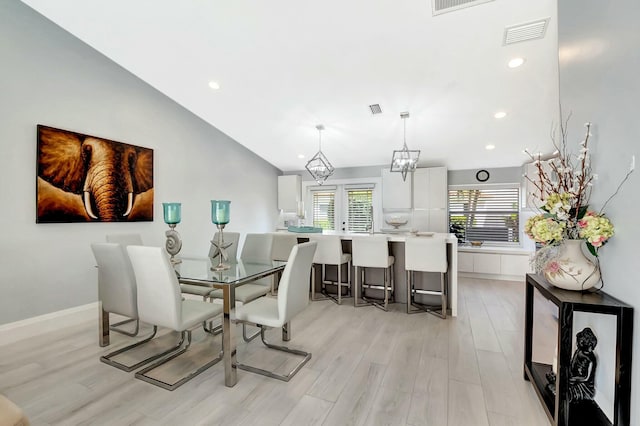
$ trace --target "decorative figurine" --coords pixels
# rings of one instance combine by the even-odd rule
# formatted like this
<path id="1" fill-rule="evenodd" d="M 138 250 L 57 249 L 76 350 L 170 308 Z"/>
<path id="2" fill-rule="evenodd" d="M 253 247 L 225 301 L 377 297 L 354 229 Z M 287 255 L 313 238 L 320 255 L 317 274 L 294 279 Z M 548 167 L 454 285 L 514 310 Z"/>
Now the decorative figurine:
<path id="1" fill-rule="evenodd" d="M 594 381 L 597 364 L 597 359 L 594 350 L 597 344 L 597 339 L 595 335 L 589 327 L 586 327 L 576 335 L 577 347 L 571 360 L 569 380 L 569 393 L 568 397 L 569 401 L 592 400 L 595 393 Z"/>
<path id="2" fill-rule="evenodd" d="M 570 366 L 569 379 L 568 398 L 569 402 L 585 400 L 592 400 L 595 394 L 595 387 L 594 383 L 597 364 L 597 358 L 594 352 L 597 343 L 597 339 L 590 327 L 586 327 L 576 334 L 576 349 L 571 360 Z M 548 382 L 547 389 L 554 394 L 556 393 L 556 375 L 553 371 L 546 375 Z"/>

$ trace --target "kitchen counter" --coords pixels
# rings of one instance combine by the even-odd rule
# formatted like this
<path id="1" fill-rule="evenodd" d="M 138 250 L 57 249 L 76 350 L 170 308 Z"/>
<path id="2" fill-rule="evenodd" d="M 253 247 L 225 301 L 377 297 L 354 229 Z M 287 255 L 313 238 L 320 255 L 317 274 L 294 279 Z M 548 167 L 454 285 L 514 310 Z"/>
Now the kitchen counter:
<path id="1" fill-rule="evenodd" d="M 311 234 L 283 231 L 279 231 L 289 233 L 303 239 L 320 235 L 335 235 L 340 237 L 344 241 L 343 248 L 345 252 L 350 253 L 351 245 L 350 243 L 353 238 L 379 236 L 387 236 L 390 243 L 390 254 L 396 258 L 394 268 L 396 284 L 395 297 L 396 302 L 402 303 L 406 303 L 407 292 L 406 285 L 406 271 L 404 265 L 404 244 L 407 237 L 415 236 L 413 233 L 399 231 L 397 232 L 383 233 L 377 232 L 373 234 L 367 233 L 348 232 L 340 231 L 325 231 L 321 234 L 317 233 L 309 233 Z M 448 270 L 446 274 L 448 285 L 448 303 L 453 317 L 457 316 L 458 284 L 458 240 L 454 234 L 448 233 L 434 233 L 433 236 L 418 236 L 421 238 L 444 238 L 447 243 L 447 248 Z M 425 280 L 427 280 L 427 274 L 423 274 Z M 356 274 L 352 273 L 352 277 Z M 430 276 L 436 274 L 428 274 Z"/>

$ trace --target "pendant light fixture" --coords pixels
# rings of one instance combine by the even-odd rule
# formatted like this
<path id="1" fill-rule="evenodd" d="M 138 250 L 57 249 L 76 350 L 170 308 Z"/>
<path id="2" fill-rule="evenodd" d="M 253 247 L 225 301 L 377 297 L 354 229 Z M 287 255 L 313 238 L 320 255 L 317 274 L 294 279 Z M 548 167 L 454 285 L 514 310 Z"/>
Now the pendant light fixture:
<path id="1" fill-rule="evenodd" d="M 319 123 L 316 127 L 319 134 L 319 151 L 306 163 L 306 168 L 318 184 L 322 185 L 326 180 L 330 176 L 334 173 L 334 168 L 321 150 L 321 133 L 325 126 Z"/>
<path id="2" fill-rule="evenodd" d="M 420 150 L 409 150 L 406 143 L 406 119 L 409 118 L 409 112 L 402 112 L 400 115 L 403 121 L 404 131 L 404 142 L 402 150 L 394 150 L 393 153 L 390 171 L 393 172 L 398 172 L 402 173 L 403 182 L 404 180 L 405 182 L 407 173 L 415 171 L 420 155 Z"/>

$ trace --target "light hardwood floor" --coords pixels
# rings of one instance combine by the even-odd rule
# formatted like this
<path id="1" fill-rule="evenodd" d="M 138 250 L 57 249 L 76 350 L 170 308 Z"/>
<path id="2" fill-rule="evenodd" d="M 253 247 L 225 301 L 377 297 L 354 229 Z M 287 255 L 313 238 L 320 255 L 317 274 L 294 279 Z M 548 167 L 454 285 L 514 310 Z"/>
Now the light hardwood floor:
<path id="1" fill-rule="evenodd" d="M 459 317 L 442 320 L 426 313 L 406 315 L 404 305 L 394 304 L 391 313 L 372 307 L 354 308 L 347 303 L 339 307 L 330 301 L 313 302 L 292 324 L 293 336 L 290 345 L 312 351 L 314 357 L 288 384 L 239 370 L 239 383 L 233 388 L 225 388 L 222 364 L 218 364 L 175 391 L 169 392 L 135 379 L 132 373 L 123 372 L 100 362 L 98 356 L 130 341 L 122 336 L 112 333 L 112 344 L 108 349 L 97 346 L 97 322 L 86 322 L 43 337 L 0 347 L 0 391 L 23 408 L 34 425 L 60 424 L 141 425 L 446 425 L 538 426 L 550 424 L 530 383 L 523 380 L 524 283 L 462 279 L 459 288 Z M 249 344 L 238 344 L 238 359 L 285 372 L 292 363 L 285 354 L 264 350 L 259 339 Z M 193 334 L 199 337 L 190 358 L 180 362 L 189 364 L 203 354 L 220 349 L 220 337 L 206 336 L 199 330 Z M 551 350 L 548 340 L 536 343 L 542 352 Z M 279 332 L 271 331 L 269 335 L 274 342 L 279 341 Z M 170 368 L 179 370 L 182 364 Z"/>

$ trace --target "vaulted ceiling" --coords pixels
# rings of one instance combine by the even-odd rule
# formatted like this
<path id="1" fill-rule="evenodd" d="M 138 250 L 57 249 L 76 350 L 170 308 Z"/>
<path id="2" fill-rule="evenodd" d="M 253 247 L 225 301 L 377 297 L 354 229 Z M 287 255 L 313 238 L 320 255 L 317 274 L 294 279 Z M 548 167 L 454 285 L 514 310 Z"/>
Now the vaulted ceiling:
<path id="1" fill-rule="evenodd" d="M 283 171 L 301 170 L 318 149 L 317 124 L 323 124 L 322 150 L 336 168 L 389 164 L 393 150 L 403 147 L 403 124 L 400 112 L 411 112 L 406 122 L 406 141 L 410 149 L 420 149 L 422 166 L 444 165 L 451 169 L 519 166 L 528 159 L 521 150 L 551 151 L 550 130 L 558 115 L 557 25 L 556 0 L 495 0 L 433 16 L 431 0 L 326 0 L 318 3 L 295 0 L 254 1 L 250 0 L 134 0 L 89 1 L 83 0 L 21 0 L 34 9 Z M 505 28 L 543 19 L 550 19 L 543 38 L 504 45 Z M 519 68 L 508 68 L 507 63 L 516 56 L 526 60 Z M 379 104 L 383 113 L 373 115 L 369 108 L 373 104 Z M 499 110 L 508 113 L 503 119 L 493 117 Z M 220 86 L 216 91 L 208 86 L 212 80 Z M 460 0 L 436 0 L 445 3 Z"/>

